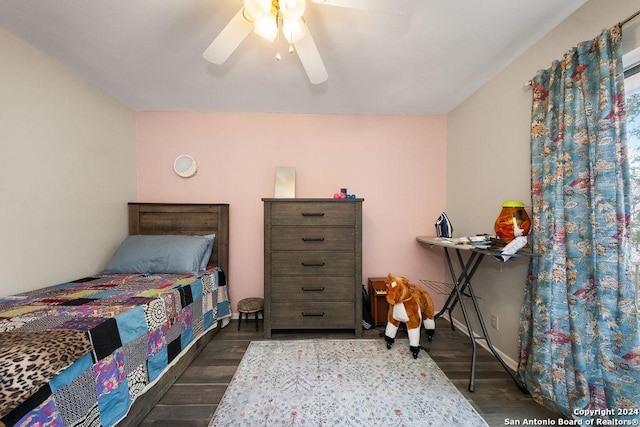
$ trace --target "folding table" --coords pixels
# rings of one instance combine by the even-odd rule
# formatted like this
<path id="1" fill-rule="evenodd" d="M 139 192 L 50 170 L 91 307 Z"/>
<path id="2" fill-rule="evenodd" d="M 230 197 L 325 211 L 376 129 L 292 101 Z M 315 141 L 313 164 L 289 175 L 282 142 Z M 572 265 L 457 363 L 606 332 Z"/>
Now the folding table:
<path id="1" fill-rule="evenodd" d="M 485 340 L 487 347 L 523 392 L 527 392 L 526 388 L 520 380 L 504 361 L 492 345 L 476 296 L 470 281 L 486 255 L 497 257 L 502 262 L 501 249 L 481 248 L 471 244 L 461 244 L 451 239 L 428 236 L 419 236 L 415 239 L 421 244 L 443 247 L 446 262 L 452 279 L 452 288 L 442 309 L 434 316 L 437 318 L 448 312 L 451 325 L 453 330 L 452 311 L 459 302 L 472 346 L 472 355 L 469 391 L 473 392 L 475 388 L 475 368 L 477 352 L 477 340 Z M 471 301 L 482 331 L 482 335 L 475 335 L 470 321 L 468 308 L 463 297 L 468 297 Z M 531 252 L 522 250 L 510 256 L 513 258 L 534 256 Z M 450 250 L 455 253 L 460 272 L 456 273 Z M 462 251 L 468 252 L 468 257 L 463 257 Z"/>

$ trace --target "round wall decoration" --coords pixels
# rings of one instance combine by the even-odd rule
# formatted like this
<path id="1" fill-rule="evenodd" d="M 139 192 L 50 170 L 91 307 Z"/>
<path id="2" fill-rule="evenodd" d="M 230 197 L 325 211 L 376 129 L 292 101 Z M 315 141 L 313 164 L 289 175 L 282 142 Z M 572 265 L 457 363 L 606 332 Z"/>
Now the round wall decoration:
<path id="1" fill-rule="evenodd" d="M 197 163 L 195 159 L 191 156 L 187 155 L 180 155 L 175 159 L 174 164 L 174 169 L 175 173 L 184 178 L 188 178 L 194 176 L 197 171 Z"/>

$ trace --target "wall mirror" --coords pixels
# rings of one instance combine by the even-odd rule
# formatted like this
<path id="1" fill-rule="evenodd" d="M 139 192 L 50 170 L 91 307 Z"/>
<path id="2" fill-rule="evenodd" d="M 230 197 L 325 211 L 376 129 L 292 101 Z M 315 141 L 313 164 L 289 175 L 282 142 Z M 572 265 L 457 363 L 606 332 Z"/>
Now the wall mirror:
<path id="1" fill-rule="evenodd" d="M 180 155 L 175 159 L 174 164 L 174 170 L 176 174 L 184 178 L 188 178 L 194 176 L 197 171 L 197 163 L 195 159 L 191 156 L 187 155 Z"/>

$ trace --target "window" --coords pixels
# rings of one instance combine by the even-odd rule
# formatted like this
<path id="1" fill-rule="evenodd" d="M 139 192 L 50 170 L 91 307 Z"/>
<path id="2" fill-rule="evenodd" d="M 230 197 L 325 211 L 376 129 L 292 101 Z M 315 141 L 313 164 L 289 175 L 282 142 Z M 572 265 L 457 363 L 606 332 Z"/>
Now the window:
<path id="1" fill-rule="evenodd" d="M 631 260 L 633 279 L 636 286 L 636 305 L 640 310 L 640 40 L 640 22 L 634 22 L 624 28 L 623 39 L 625 53 L 623 59 L 625 70 L 625 90 L 627 117 L 627 130 L 630 168 L 632 185 L 631 210 L 631 234 L 630 238 L 631 248 Z"/>

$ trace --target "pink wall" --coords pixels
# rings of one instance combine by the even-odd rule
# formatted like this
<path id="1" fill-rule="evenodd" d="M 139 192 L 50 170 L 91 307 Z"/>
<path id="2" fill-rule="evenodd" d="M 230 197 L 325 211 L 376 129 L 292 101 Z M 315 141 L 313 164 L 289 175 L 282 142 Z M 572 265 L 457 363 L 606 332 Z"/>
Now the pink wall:
<path id="1" fill-rule="evenodd" d="M 446 146 L 446 116 L 311 115 L 300 114 L 139 112 L 137 118 L 138 202 L 217 202 L 230 204 L 230 264 L 228 273 L 232 305 L 244 297 L 263 296 L 263 197 L 273 197 L 275 167 L 293 165 L 296 169 L 296 197 L 330 197 L 344 187 L 364 200 L 363 209 L 363 278 L 387 275 L 389 271 L 416 281 L 424 278 L 443 280 L 443 262 L 435 253 L 418 245 L 415 240 L 416 235 L 433 234 L 435 220 L 445 205 Z M 173 173 L 172 162 L 179 154 L 190 154 L 198 160 L 199 170 L 194 178 L 183 179 Z M 437 306 L 441 296 L 433 295 Z"/>

